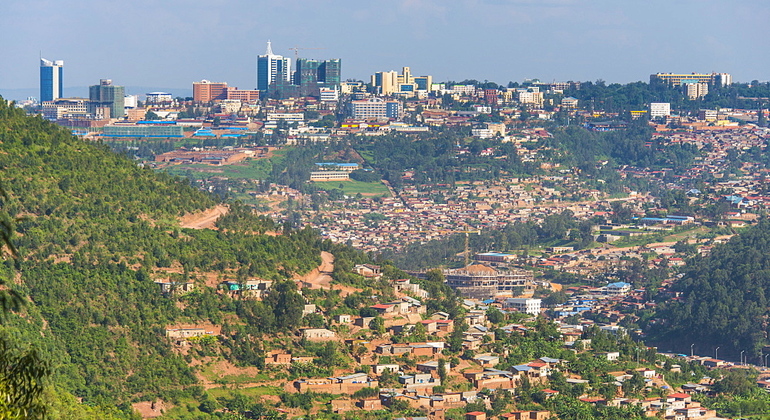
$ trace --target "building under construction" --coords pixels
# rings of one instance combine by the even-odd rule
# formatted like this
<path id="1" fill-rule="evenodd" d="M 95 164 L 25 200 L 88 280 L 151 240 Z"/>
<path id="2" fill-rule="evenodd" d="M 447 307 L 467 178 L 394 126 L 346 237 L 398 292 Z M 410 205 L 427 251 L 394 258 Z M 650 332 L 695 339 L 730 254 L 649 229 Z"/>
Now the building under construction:
<path id="1" fill-rule="evenodd" d="M 465 297 L 479 299 L 484 299 L 503 294 L 511 295 L 532 293 L 535 287 L 534 282 L 534 276 L 532 271 L 518 268 L 499 270 L 484 264 L 477 263 L 458 269 L 444 270 L 444 275 L 446 279 L 446 283 Z"/>

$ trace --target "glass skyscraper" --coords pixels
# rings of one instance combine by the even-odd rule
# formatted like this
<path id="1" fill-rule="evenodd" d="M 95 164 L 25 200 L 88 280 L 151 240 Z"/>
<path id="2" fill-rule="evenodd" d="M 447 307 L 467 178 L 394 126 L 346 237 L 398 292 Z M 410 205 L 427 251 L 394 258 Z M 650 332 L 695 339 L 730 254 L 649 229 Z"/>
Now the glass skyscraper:
<path id="1" fill-rule="evenodd" d="M 42 58 L 40 60 L 40 102 L 51 101 L 63 97 L 63 69 L 64 61 L 60 60 L 52 61 Z"/>
<path id="2" fill-rule="evenodd" d="M 265 54 L 258 56 L 257 61 L 257 79 L 256 77 L 257 90 L 264 93 L 268 91 L 271 84 L 282 82 L 287 83 L 291 81 L 290 59 L 273 53 L 270 40 L 267 44 L 267 50 Z"/>

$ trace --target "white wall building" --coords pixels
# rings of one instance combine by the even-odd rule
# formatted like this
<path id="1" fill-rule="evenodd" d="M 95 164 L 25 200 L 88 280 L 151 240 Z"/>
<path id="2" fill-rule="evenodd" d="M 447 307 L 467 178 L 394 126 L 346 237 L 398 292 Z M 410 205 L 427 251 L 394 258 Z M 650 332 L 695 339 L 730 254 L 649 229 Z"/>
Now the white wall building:
<path id="1" fill-rule="evenodd" d="M 670 116 L 671 112 L 670 103 L 650 103 L 650 118 L 663 117 Z"/>
<path id="2" fill-rule="evenodd" d="M 505 301 L 506 307 L 517 310 L 520 312 L 526 313 L 532 315 L 536 315 L 540 313 L 541 307 L 541 299 L 525 298 L 510 298 Z"/>

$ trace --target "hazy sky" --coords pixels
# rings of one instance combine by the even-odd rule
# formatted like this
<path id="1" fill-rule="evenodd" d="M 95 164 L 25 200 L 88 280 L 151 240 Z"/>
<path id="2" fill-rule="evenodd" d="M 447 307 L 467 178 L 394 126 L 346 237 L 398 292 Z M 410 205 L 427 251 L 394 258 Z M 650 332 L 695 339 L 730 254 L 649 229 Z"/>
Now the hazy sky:
<path id="1" fill-rule="evenodd" d="M 474 79 L 504 83 L 531 78 L 554 81 L 602 79 L 609 82 L 648 81 L 652 72 L 730 72 L 736 81 L 767 80 L 770 62 L 764 43 L 770 34 L 770 2 L 764 0 L 402 0 L 99 0 L 0 0 L 0 89 L 34 88 L 38 86 L 38 55 L 53 60 L 65 60 L 65 86 L 84 86 L 97 83 L 100 78 L 110 78 L 120 85 L 189 88 L 194 80 L 224 81 L 244 89 L 255 87 L 255 57 L 264 53 L 267 39 L 272 40 L 274 52 L 294 58 L 290 46 L 324 49 L 300 51 L 300 58 L 342 58 L 343 77 L 367 80 L 374 71 L 396 70 L 409 65 L 415 75 L 432 74 L 435 81 Z"/>

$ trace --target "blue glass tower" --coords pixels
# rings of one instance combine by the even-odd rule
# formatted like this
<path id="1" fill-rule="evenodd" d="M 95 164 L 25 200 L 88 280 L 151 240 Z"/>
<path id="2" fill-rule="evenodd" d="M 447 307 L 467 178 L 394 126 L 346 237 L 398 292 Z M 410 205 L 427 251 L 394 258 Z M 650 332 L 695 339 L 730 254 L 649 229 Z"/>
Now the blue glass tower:
<path id="1" fill-rule="evenodd" d="M 40 65 L 40 102 L 51 101 L 63 97 L 63 69 L 64 61 L 60 60 L 52 61 L 41 58 Z"/>

